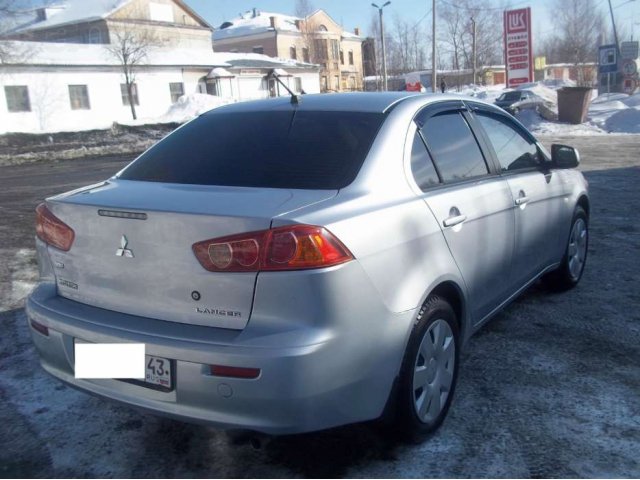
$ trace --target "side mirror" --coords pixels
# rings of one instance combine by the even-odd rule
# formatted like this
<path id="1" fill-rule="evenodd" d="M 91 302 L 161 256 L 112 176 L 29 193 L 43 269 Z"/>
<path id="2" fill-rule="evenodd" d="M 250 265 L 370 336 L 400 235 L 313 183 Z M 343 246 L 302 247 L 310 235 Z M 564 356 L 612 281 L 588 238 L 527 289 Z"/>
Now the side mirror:
<path id="1" fill-rule="evenodd" d="M 578 167 L 580 162 L 580 158 L 578 150 L 569 146 L 558 144 L 553 144 L 551 147 L 551 157 L 553 165 L 557 168 L 564 169 L 570 169 Z"/>

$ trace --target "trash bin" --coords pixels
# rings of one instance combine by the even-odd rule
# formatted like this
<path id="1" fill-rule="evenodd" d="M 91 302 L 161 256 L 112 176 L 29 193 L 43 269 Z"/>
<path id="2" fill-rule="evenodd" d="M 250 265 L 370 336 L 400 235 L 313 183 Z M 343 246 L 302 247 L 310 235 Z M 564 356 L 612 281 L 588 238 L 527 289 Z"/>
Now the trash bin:
<path id="1" fill-rule="evenodd" d="M 591 98 L 591 87 L 563 87 L 557 91 L 558 107 L 558 118 L 560 122 L 566 122 L 574 124 L 580 124 L 586 121 L 589 106 Z"/>

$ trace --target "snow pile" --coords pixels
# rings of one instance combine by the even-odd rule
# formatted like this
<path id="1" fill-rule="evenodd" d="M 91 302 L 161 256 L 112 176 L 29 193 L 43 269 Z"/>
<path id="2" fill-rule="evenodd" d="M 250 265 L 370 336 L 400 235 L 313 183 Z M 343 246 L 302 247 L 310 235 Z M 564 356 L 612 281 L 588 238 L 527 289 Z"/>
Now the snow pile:
<path id="1" fill-rule="evenodd" d="M 210 110 L 233 102 L 233 99 L 227 99 L 212 95 L 196 93 L 185 95 L 180 97 L 177 102 L 172 105 L 165 114 L 156 120 L 160 123 L 183 123 L 192 119 Z"/>
<path id="2" fill-rule="evenodd" d="M 537 135 L 566 135 L 570 136 L 597 135 L 606 134 L 607 132 L 597 126 L 587 122 L 587 123 L 575 125 L 566 123 L 554 122 L 543 119 L 539 113 L 532 109 L 525 109 L 518 112 L 516 116 L 521 123 L 530 131 Z"/>
<path id="3" fill-rule="evenodd" d="M 128 120 L 119 122 L 120 124 L 128 126 L 138 126 L 171 123 L 184 123 L 208 111 L 221 106 L 233 103 L 235 100 L 207 94 L 194 93 L 181 96 L 174 104 L 170 106 L 167 112 L 157 117 L 145 117 L 134 120 Z"/>
<path id="4" fill-rule="evenodd" d="M 631 96 L 624 94 L 608 94 L 600 96 L 593 100 L 589 112 L 589 121 L 600 128 L 607 132 L 614 133 L 640 133 L 640 93 Z"/>

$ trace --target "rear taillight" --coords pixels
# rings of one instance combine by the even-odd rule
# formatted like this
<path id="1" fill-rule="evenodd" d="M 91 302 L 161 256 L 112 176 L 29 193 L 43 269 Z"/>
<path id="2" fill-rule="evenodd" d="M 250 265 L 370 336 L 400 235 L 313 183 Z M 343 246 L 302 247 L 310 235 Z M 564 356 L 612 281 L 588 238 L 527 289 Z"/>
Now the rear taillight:
<path id="1" fill-rule="evenodd" d="M 75 236 L 74 230 L 59 219 L 48 209 L 43 202 L 36 209 L 36 233 L 39 238 L 46 243 L 59 249 L 67 252 L 72 246 Z"/>
<path id="2" fill-rule="evenodd" d="M 355 258 L 336 237 L 323 227 L 303 225 L 294 225 L 262 231 L 247 233 L 203 241 L 193 245 L 194 254 L 205 269 L 214 272 L 234 272 L 277 271 L 322 268 L 344 263 Z"/>

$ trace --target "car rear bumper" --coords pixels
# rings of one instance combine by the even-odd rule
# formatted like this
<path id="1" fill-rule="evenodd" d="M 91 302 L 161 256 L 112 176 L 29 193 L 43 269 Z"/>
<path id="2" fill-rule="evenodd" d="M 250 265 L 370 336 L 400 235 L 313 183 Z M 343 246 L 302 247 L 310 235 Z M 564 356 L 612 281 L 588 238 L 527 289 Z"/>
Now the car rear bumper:
<path id="1" fill-rule="evenodd" d="M 29 297 L 26 308 L 31 333 L 43 367 L 50 374 L 75 387 L 146 411 L 187 421 L 210 424 L 225 429 L 246 429 L 272 434 L 302 433 L 375 418 L 382 413 L 394 380 L 398 372 L 414 311 L 392 314 L 382 309 L 369 322 L 370 329 L 363 332 L 359 323 L 380 306 L 375 300 L 361 306 L 364 317 L 360 319 L 336 318 L 325 327 L 306 328 L 298 335 L 285 325 L 279 333 L 260 327 L 273 319 L 262 321 L 258 312 L 250 318 L 250 326 L 241 331 L 180 324 L 127 315 L 82 304 L 58 296 L 54 284 L 43 283 Z M 145 343 L 146 354 L 174 360 L 174 390 L 164 392 L 112 379 L 77 379 L 74 375 L 74 343 L 76 339 L 96 343 Z M 254 380 L 212 376 L 208 368 L 212 364 L 261 369 L 260 376 Z M 31 319 L 49 328 L 47 336 L 31 327 Z M 345 317 L 353 312 L 345 308 Z"/>

